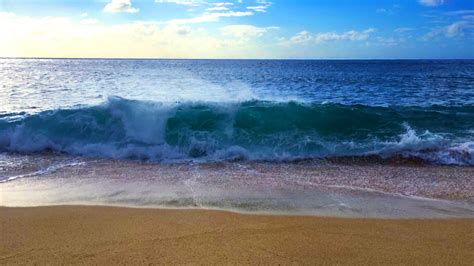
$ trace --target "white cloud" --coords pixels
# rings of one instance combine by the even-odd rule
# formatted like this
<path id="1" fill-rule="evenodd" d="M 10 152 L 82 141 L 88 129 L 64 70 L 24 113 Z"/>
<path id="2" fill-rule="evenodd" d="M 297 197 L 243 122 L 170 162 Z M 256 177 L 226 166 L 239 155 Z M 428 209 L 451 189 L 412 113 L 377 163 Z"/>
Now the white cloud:
<path id="1" fill-rule="evenodd" d="M 130 13 L 135 13 L 139 12 L 139 9 L 132 7 L 131 1 L 129 0 L 112 0 L 111 2 L 107 4 L 104 8 L 104 12 L 115 13 L 121 12 Z"/>
<path id="2" fill-rule="evenodd" d="M 393 31 L 396 33 L 400 33 L 398 34 L 412 31 L 416 30 L 414 28 L 406 27 L 399 27 L 401 28 L 397 28 Z"/>
<path id="3" fill-rule="evenodd" d="M 469 21 L 458 21 L 443 27 L 439 27 L 432 30 L 424 36 L 425 40 L 441 36 L 452 38 L 457 37 L 464 36 L 467 31 L 473 31 L 474 27 L 474 23 L 473 23 Z"/>
<path id="4" fill-rule="evenodd" d="M 170 3 L 180 5 L 193 6 L 197 6 L 202 4 L 205 3 L 203 0 L 155 0 L 156 3 Z"/>
<path id="5" fill-rule="evenodd" d="M 230 6 L 234 5 L 233 3 L 229 2 L 215 2 L 217 3 L 213 3 L 213 5 L 218 6 Z"/>
<path id="6" fill-rule="evenodd" d="M 445 0 L 418 0 L 418 1 L 421 5 L 434 7 L 435 6 L 439 6 L 444 4 L 445 2 Z"/>
<path id="7" fill-rule="evenodd" d="M 101 22 L 97 19 L 91 18 L 85 18 L 87 19 L 82 19 L 80 22 L 81 24 L 86 25 L 92 25 L 100 23 Z"/>
<path id="8" fill-rule="evenodd" d="M 219 2 L 215 3 L 212 3 L 213 6 L 209 8 L 205 9 L 208 11 L 226 11 L 230 10 L 229 6 L 233 6 L 235 4 L 228 2 Z"/>
<path id="9" fill-rule="evenodd" d="M 269 50 L 250 41 L 244 43 L 237 39 L 223 39 L 220 33 L 214 34 L 204 28 L 185 25 L 166 24 L 156 21 L 127 23 L 114 25 L 110 25 L 102 23 L 83 24 L 83 20 L 64 17 L 30 17 L 0 12 L 0 35 L 2 39 L 0 43 L 0 56 L 15 57 L 95 57 L 102 58 L 107 57 L 112 58 L 116 57 L 145 58 L 234 58 L 261 57 L 267 54 Z M 261 34 L 257 30 L 254 34 Z M 242 32 L 243 36 L 248 36 Z"/>
<path id="10" fill-rule="evenodd" d="M 238 17 L 251 16 L 255 14 L 253 12 L 245 11 L 229 11 L 227 12 L 207 12 L 199 16 L 191 18 L 181 19 L 174 19 L 167 22 L 170 24 L 192 24 L 210 22 L 214 22 L 218 21 L 222 17 Z"/>
<path id="11" fill-rule="evenodd" d="M 261 12 L 263 13 L 274 3 L 262 0 L 258 0 L 257 3 L 259 5 L 253 6 L 249 6 L 246 8 L 255 12 Z"/>
<path id="12" fill-rule="evenodd" d="M 208 8 L 205 10 L 210 11 L 228 11 L 229 9 L 228 7 L 222 6 L 216 6 Z"/>
<path id="13" fill-rule="evenodd" d="M 265 10 L 269 7 L 267 6 L 259 5 L 261 6 L 251 6 L 247 7 L 247 9 L 257 12 L 261 12 L 263 13 L 267 11 Z"/>
<path id="14" fill-rule="evenodd" d="M 473 40 L 474 36 L 474 9 L 465 9 L 463 10 L 458 10 L 446 12 L 432 12 L 432 15 L 427 15 L 427 17 L 432 18 L 432 23 L 435 23 L 436 26 L 432 28 L 429 32 L 424 35 L 421 39 L 426 41 L 435 38 L 459 38 L 464 36 L 469 39 Z"/>
<path id="15" fill-rule="evenodd" d="M 220 28 L 220 29 L 223 35 L 230 36 L 237 38 L 243 41 L 246 41 L 252 38 L 261 36 L 270 30 L 274 29 L 278 29 L 278 27 L 258 27 L 251 25 L 230 25 Z"/>
<path id="16" fill-rule="evenodd" d="M 293 44 L 308 43 L 312 41 L 313 40 L 313 36 L 307 31 L 301 31 L 294 36 L 290 38 L 289 42 Z"/>
<path id="17" fill-rule="evenodd" d="M 447 37 L 455 37 L 463 34 L 465 29 L 469 27 L 470 26 L 472 27 L 472 25 L 470 25 L 466 22 L 464 21 L 459 21 L 461 22 L 456 22 L 450 25 L 445 28 L 445 33 Z"/>
<path id="18" fill-rule="evenodd" d="M 280 43 L 285 45 L 292 44 L 317 44 L 326 42 L 341 41 L 360 41 L 367 40 L 370 36 L 370 34 L 376 30 L 371 28 L 363 31 L 353 31 L 355 30 L 345 32 L 340 34 L 333 32 L 320 33 L 312 34 L 307 31 L 300 32 L 288 40 L 284 40 Z"/>
<path id="19" fill-rule="evenodd" d="M 374 11 L 377 13 L 380 14 L 389 14 L 391 15 L 397 13 L 400 8 L 400 5 L 396 4 L 395 4 L 390 7 L 384 7 L 378 8 Z"/>
<path id="20" fill-rule="evenodd" d="M 202 13 L 188 18 L 179 18 L 173 19 L 163 22 L 163 24 L 173 24 L 177 25 L 216 22 L 220 21 L 221 18 L 232 17 L 242 17 L 251 16 L 255 15 L 255 12 L 265 12 L 259 8 L 253 10 L 249 10 L 252 8 L 247 8 L 248 10 L 241 10 L 234 8 L 236 2 L 240 4 L 243 2 L 239 0 L 232 2 L 210 2 L 202 0 L 155 0 L 155 2 L 160 3 L 172 3 L 184 5 L 198 6 L 205 5 L 206 7 Z M 262 5 L 265 9 L 273 3 L 262 0 L 258 0 L 255 2 L 259 5 Z"/>

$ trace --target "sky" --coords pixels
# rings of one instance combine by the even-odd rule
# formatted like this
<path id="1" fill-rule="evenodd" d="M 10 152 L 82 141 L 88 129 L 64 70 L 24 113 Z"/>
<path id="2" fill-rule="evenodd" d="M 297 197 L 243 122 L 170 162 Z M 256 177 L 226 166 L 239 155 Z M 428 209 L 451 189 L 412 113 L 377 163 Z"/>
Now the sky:
<path id="1" fill-rule="evenodd" d="M 0 0 L 0 57 L 51 57 L 74 58 L 234 58 L 307 59 L 474 59 L 474 0 L 251 0 L 50 0 Z"/>

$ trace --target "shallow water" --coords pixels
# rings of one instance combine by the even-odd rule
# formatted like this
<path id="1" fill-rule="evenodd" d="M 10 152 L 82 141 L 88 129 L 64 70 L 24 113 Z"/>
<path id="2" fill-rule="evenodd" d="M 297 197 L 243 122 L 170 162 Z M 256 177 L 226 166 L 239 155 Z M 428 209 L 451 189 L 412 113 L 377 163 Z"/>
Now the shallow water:
<path id="1" fill-rule="evenodd" d="M 0 206 L 90 205 L 106 205 L 153 208 L 195 208 L 228 210 L 240 212 L 351 217 L 419 218 L 474 217 L 474 168 L 468 167 L 413 165 L 392 165 L 388 163 L 337 163 L 321 161 L 290 162 L 286 163 L 258 162 L 187 163 L 169 164 L 82 158 L 52 155 L 29 156 L 17 155 L 13 162 L 21 161 L 20 165 L 4 164 L 2 170 L 3 180 L 11 179 L 1 184 Z"/>

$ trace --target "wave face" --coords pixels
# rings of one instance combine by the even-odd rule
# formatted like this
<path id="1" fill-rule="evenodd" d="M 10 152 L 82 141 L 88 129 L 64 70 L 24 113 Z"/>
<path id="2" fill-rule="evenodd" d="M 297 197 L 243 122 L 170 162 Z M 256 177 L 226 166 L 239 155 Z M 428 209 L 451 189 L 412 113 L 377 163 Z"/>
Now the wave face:
<path id="1" fill-rule="evenodd" d="M 219 160 L 238 159 L 261 160 L 284 160 L 341 156 L 363 156 L 367 155 L 394 156 L 413 156 L 439 164 L 461 164 L 474 165 L 474 106 L 444 107 L 439 106 L 423 107 L 372 107 L 360 105 L 316 104 L 293 102 L 280 103 L 263 101 L 250 101 L 238 103 L 207 103 L 203 102 L 167 103 L 136 101 L 111 96 L 108 101 L 100 105 L 73 109 L 60 109 L 33 114 L 13 113 L 0 115 L 0 151 L 28 153 L 50 150 L 75 155 L 114 158 L 126 158 L 165 161 L 186 160 Z"/>

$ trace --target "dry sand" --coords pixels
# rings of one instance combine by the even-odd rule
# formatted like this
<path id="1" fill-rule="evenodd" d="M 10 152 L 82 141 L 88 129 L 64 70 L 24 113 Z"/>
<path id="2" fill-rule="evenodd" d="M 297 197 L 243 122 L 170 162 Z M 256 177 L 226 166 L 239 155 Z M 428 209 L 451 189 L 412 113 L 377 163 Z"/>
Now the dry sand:
<path id="1" fill-rule="evenodd" d="M 246 215 L 215 211 L 191 210 L 169 210 L 63 206 L 59 207 L 18 208 L 0 208 L 0 264 L 114 264 L 118 263 L 137 264 L 323 264 L 378 264 L 473 265 L 474 257 L 474 220 L 404 220 L 348 219 L 286 216 Z"/>

